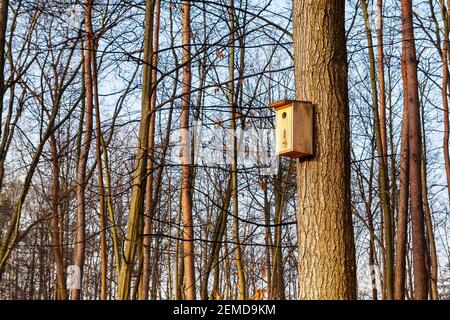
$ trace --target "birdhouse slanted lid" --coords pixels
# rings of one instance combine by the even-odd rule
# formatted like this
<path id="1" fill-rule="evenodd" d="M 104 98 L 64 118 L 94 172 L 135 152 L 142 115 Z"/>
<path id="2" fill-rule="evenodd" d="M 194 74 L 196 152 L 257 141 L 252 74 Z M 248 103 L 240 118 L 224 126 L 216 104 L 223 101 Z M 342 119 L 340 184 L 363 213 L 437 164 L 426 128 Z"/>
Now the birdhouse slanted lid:
<path id="1" fill-rule="evenodd" d="M 284 99 L 284 100 L 277 101 L 272 103 L 267 106 L 275 110 L 291 105 L 295 103 L 295 102 L 306 103 L 310 104 L 312 102 L 307 101 L 295 100 L 288 99 Z"/>

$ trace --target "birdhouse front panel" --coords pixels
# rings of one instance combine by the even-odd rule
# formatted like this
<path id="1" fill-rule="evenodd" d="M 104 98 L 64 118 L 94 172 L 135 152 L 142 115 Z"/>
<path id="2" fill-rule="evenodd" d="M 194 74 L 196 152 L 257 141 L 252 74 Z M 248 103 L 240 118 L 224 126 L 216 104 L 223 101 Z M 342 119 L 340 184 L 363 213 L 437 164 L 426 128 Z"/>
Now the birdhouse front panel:
<path id="1" fill-rule="evenodd" d="M 313 155 L 313 107 L 311 102 L 288 100 L 283 100 L 270 105 L 271 108 L 275 109 L 276 117 L 276 128 L 275 132 L 276 138 L 276 151 L 277 155 L 295 158 L 309 157 Z"/>
<path id="2" fill-rule="evenodd" d="M 293 140 L 292 131 L 293 125 L 292 120 L 293 122 L 293 116 L 292 114 L 293 108 L 289 106 L 285 106 L 287 107 L 280 108 L 276 110 L 276 150 L 277 154 L 280 154 L 292 151 L 293 145 Z"/>

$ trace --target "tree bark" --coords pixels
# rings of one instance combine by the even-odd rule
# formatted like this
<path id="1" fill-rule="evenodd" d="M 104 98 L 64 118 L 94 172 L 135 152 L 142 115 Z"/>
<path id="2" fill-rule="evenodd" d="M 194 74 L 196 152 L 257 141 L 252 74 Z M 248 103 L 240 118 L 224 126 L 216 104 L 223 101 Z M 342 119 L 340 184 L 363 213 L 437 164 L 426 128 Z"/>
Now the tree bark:
<path id="1" fill-rule="evenodd" d="M 1 128 L 3 122 L 2 114 L 3 116 L 4 96 L 6 88 L 4 76 L 5 66 L 5 62 L 6 34 L 8 22 L 8 12 L 9 0 L 1 0 L 0 3 L 0 137 L 2 137 Z M 6 156 L 4 153 L 4 150 L 0 150 L 0 191 L 3 185 L 4 171 L 4 163 Z"/>
<path id="2" fill-rule="evenodd" d="M 60 241 L 60 234 L 62 227 L 60 224 L 59 210 L 60 194 L 60 188 L 59 173 L 60 175 L 59 157 L 56 140 L 53 133 L 50 137 L 50 149 L 52 157 L 51 163 L 52 163 L 53 188 L 52 193 L 52 209 L 51 228 L 52 248 L 56 269 L 56 299 L 61 300 L 67 300 L 68 297 L 66 287 L 66 280 L 63 259 L 63 247 Z"/>
<path id="3" fill-rule="evenodd" d="M 85 131 L 83 143 L 78 161 L 76 175 L 76 202 L 77 204 L 75 230 L 75 241 L 73 262 L 75 266 L 79 268 L 80 272 L 80 276 L 79 283 L 82 284 L 82 279 L 85 256 L 85 212 L 86 204 L 85 200 L 86 176 L 86 168 L 91 142 L 93 122 L 92 124 L 93 94 L 92 71 L 92 61 L 91 57 L 94 49 L 92 23 L 91 21 L 93 0 L 87 0 L 83 3 L 84 8 L 86 31 L 86 35 L 83 62 L 83 67 L 85 83 Z M 81 288 L 71 288 L 71 300 L 81 300 Z M 78 133 L 82 136 L 82 130 Z"/>
<path id="4" fill-rule="evenodd" d="M 298 99 L 312 101 L 315 107 L 315 155 L 314 159 L 297 163 L 298 210 L 297 219 L 299 254 L 299 299 L 356 299 L 356 270 L 350 192 L 350 150 L 347 53 L 345 34 L 345 1 L 341 0 L 332 1 L 324 0 L 294 0 L 293 17 L 296 90 Z"/>
<path id="5" fill-rule="evenodd" d="M 447 182 L 447 187 L 449 202 L 450 204 L 450 164 L 449 141 L 450 130 L 449 119 L 448 92 L 449 88 L 449 83 L 448 78 L 449 74 L 448 63 L 449 37 L 450 17 L 448 13 L 448 9 L 450 5 L 450 0 L 447 0 L 447 10 L 445 10 L 444 0 L 442 3 L 442 15 L 444 23 L 444 43 L 442 53 L 443 68 L 442 69 L 443 74 L 442 87 L 442 95 L 444 118 L 444 127 L 443 148 L 443 152 L 445 167 Z"/>
<path id="6" fill-rule="evenodd" d="M 404 96 L 408 104 L 409 135 L 410 161 L 410 204 L 412 227 L 413 257 L 414 281 L 414 287 L 415 299 L 423 300 L 428 298 L 429 273 L 427 269 L 426 263 L 428 256 L 425 237 L 424 216 L 422 196 L 421 165 L 422 142 L 418 89 L 417 66 L 413 25 L 413 21 L 412 0 L 402 0 L 402 45 L 404 50 L 406 74 L 408 79 L 407 85 Z"/>
<path id="7" fill-rule="evenodd" d="M 381 205 L 382 203 L 384 233 L 385 255 L 384 268 L 385 272 L 384 277 L 384 283 L 385 289 L 384 296 L 389 300 L 393 299 L 394 265 L 393 222 L 389 191 L 389 184 L 386 151 L 385 99 L 384 78 L 384 69 L 382 63 L 380 67 L 380 58 L 380 43 L 378 46 L 379 69 L 380 85 L 380 98 L 378 95 L 376 76 L 375 58 L 371 27 L 369 20 L 367 4 L 366 0 L 361 0 L 362 9 L 366 26 L 366 31 L 368 42 L 369 59 L 370 69 L 370 77 L 372 94 L 374 123 L 374 134 L 377 147 L 379 162 L 378 166 L 379 170 L 378 174 L 379 180 Z M 383 113 L 383 122 L 379 115 Z M 381 11 L 378 18 L 381 19 Z M 381 51 L 381 56 L 384 54 Z M 380 30 L 377 32 L 380 34 Z"/>
<path id="8" fill-rule="evenodd" d="M 408 221 L 409 180 L 409 138 L 408 115 L 408 105 L 405 100 L 402 121 L 401 144 L 400 184 L 397 223 L 396 257 L 395 272 L 394 295 L 394 299 L 399 300 L 405 300 L 405 294 L 406 263 L 407 247 Z M 403 69 L 403 83 L 404 87 L 407 87 L 407 80 L 405 67 Z M 402 57 L 402 66 L 404 63 L 404 57 Z"/>
<path id="9" fill-rule="evenodd" d="M 94 99 L 96 126 L 96 146 L 97 168 L 98 181 L 99 203 L 99 215 L 100 237 L 101 276 L 101 285 L 100 300 L 107 300 L 107 282 L 108 260 L 107 252 L 106 231 L 106 207 L 107 205 L 105 189 L 104 185 L 102 155 L 102 138 L 101 123 L 100 106 L 98 86 L 98 70 L 96 52 L 98 47 L 97 43 L 98 39 L 94 39 L 94 49 L 91 53 L 92 57 L 92 74 Z"/>
<path id="10" fill-rule="evenodd" d="M 184 150 L 182 157 L 182 191 L 182 205 L 184 222 L 183 233 L 184 270 L 185 276 L 185 292 L 187 300 L 196 300 L 195 281 L 194 256 L 193 230 L 192 207 L 192 173 L 190 159 L 190 152 Z M 191 49 L 190 51 L 191 42 L 190 12 L 191 6 L 189 0 L 184 0 L 182 4 L 182 60 L 183 64 L 182 107 L 180 129 L 182 130 L 181 139 L 181 143 L 184 147 L 190 145 L 189 130 L 189 120 L 191 81 Z"/>
<path id="11" fill-rule="evenodd" d="M 219 260 L 219 256 L 222 245 L 223 238 L 226 230 L 227 220 L 231 197 L 231 173 L 227 185 L 218 217 L 214 228 L 213 235 L 213 242 L 211 247 L 211 251 L 206 264 L 205 269 L 205 274 L 202 280 L 201 285 L 201 300 L 208 300 L 208 283 L 209 277 L 213 267 L 217 264 Z M 213 286 L 212 294 L 218 294 L 218 285 Z"/>
<path id="12" fill-rule="evenodd" d="M 119 276 L 117 297 L 121 300 L 128 300 L 130 296 L 131 275 L 134 263 L 137 247 L 138 238 L 143 230 L 140 228 L 142 219 L 142 214 L 144 207 L 144 199 L 147 169 L 147 153 L 151 111 L 151 101 L 152 78 L 151 67 L 153 51 L 153 31 L 154 9 L 154 0 L 146 0 L 146 4 L 144 46 L 144 60 L 143 74 L 141 108 L 141 118 L 136 156 L 136 161 L 133 179 L 132 191 L 125 244 Z"/>
<path id="13" fill-rule="evenodd" d="M 155 131 L 156 109 L 156 93 L 157 93 L 155 84 L 157 80 L 157 71 L 159 38 L 160 12 L 160 0 L 156 0 L 155 7 L 155 22 L 153 40 L 152 75 L 152 81 L 153 87 L 151 91 L 151 115 L 149 135 L 148 158 L 148 171 L 146 185 L 145 206 L 144 227 L 143 250 L 143 259 L 142 282 L 140 297 L 141 300 L 147 300 L 149 292 L 150 268 L 151 261 L 150 247 L 152 239 L 151 235 L 153 223 L 154 205 L 153 201 L 154 159 L 155 155 L 154 151 L 155 143 Z"/>
<path id="14" fill-rule="evenodd" d="M 379 104 L 380 126 L 380 132 L 382 147 L 382 154 L 385 159 L 387 167 L 387 145 L 386 122 L 386 91 L 384 67 L 384 54 L 383 31 L 383 0 L 377 0 L 377 58 L 378 66 L 379 92 Z"/>
<path id="15" fill-rule="evenodd" d="M 438 258 L 432 218 L 431 207 L 430 209 L 428 190 L 427 165 L 427 157 L 426 138 L 425 125 L 424 114 L 424 110 L 423 105 L 421 109 L 422 111 L 422 127 L 424 128 L 422 150 L 421 172 L 422 186 L 422 193 L 424 208 L 425 220 L 426 232 L 426 236 L 430 258 L 429 265 L 430 263 L 430 296 L 432 300 L 438 300 L 438 283 L 437 279 L 438 273 Z"/>
<path id="16" fill-rule="evenodd" d="M 237 143 L 237 138 L 236 123 L 239 116 L 237 112 L 237 107 L 235 99 L 234 73 L 235 53 L 234 47 L 235 45 L 235 25 L 234 0 L 231 0 L 229 9 L 230 25 L 230 50 L 229 71 L 230 81 L 229 86 L 230 90 L 228 94 L 229 105 L 231 114 L 231 129 L 233 133 L 232 142 L 233 154 L 232 152 L 231 175 L 232 194 L 233 226 L 233 240 L 236 244 L 235 253 L 235 261 L 238 279 L 238 300 L 245 300 L 247 297 L 247 292 L 244 268 L 242 256 L 242 249 L 240 245 L 239 228 L 239 223 L 238 196 L 238 192 Z"/>

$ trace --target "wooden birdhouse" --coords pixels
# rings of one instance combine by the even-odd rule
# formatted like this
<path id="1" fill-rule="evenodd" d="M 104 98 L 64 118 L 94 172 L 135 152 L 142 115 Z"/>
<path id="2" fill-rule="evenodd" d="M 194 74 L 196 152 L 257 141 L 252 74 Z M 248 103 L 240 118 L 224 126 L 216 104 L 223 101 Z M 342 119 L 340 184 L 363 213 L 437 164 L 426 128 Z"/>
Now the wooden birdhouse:
<path id="1" fill-rule="evenodd" d="M 269 105 L 269 107 L 274 109 L 276 113 L 276 128 L 275 132 L 276 146 L 276 155 L 294 158 L 298 158 L 309 157 L 313 155 L 313 106 L 311 102 L 291 100 L 282 100 Z"/>

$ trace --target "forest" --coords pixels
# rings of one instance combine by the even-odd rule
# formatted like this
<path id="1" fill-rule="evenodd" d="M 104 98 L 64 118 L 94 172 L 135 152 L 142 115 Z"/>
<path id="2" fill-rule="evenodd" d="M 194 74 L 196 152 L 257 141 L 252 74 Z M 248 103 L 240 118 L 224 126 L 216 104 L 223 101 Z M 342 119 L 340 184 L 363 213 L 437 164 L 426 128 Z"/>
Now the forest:
<path id="1" fill-rule="evenodd" d="M 450 205 L 449 96 L 450 0 L 40 0 L 0 0 L 0 300 L 450 300 Z"/>

